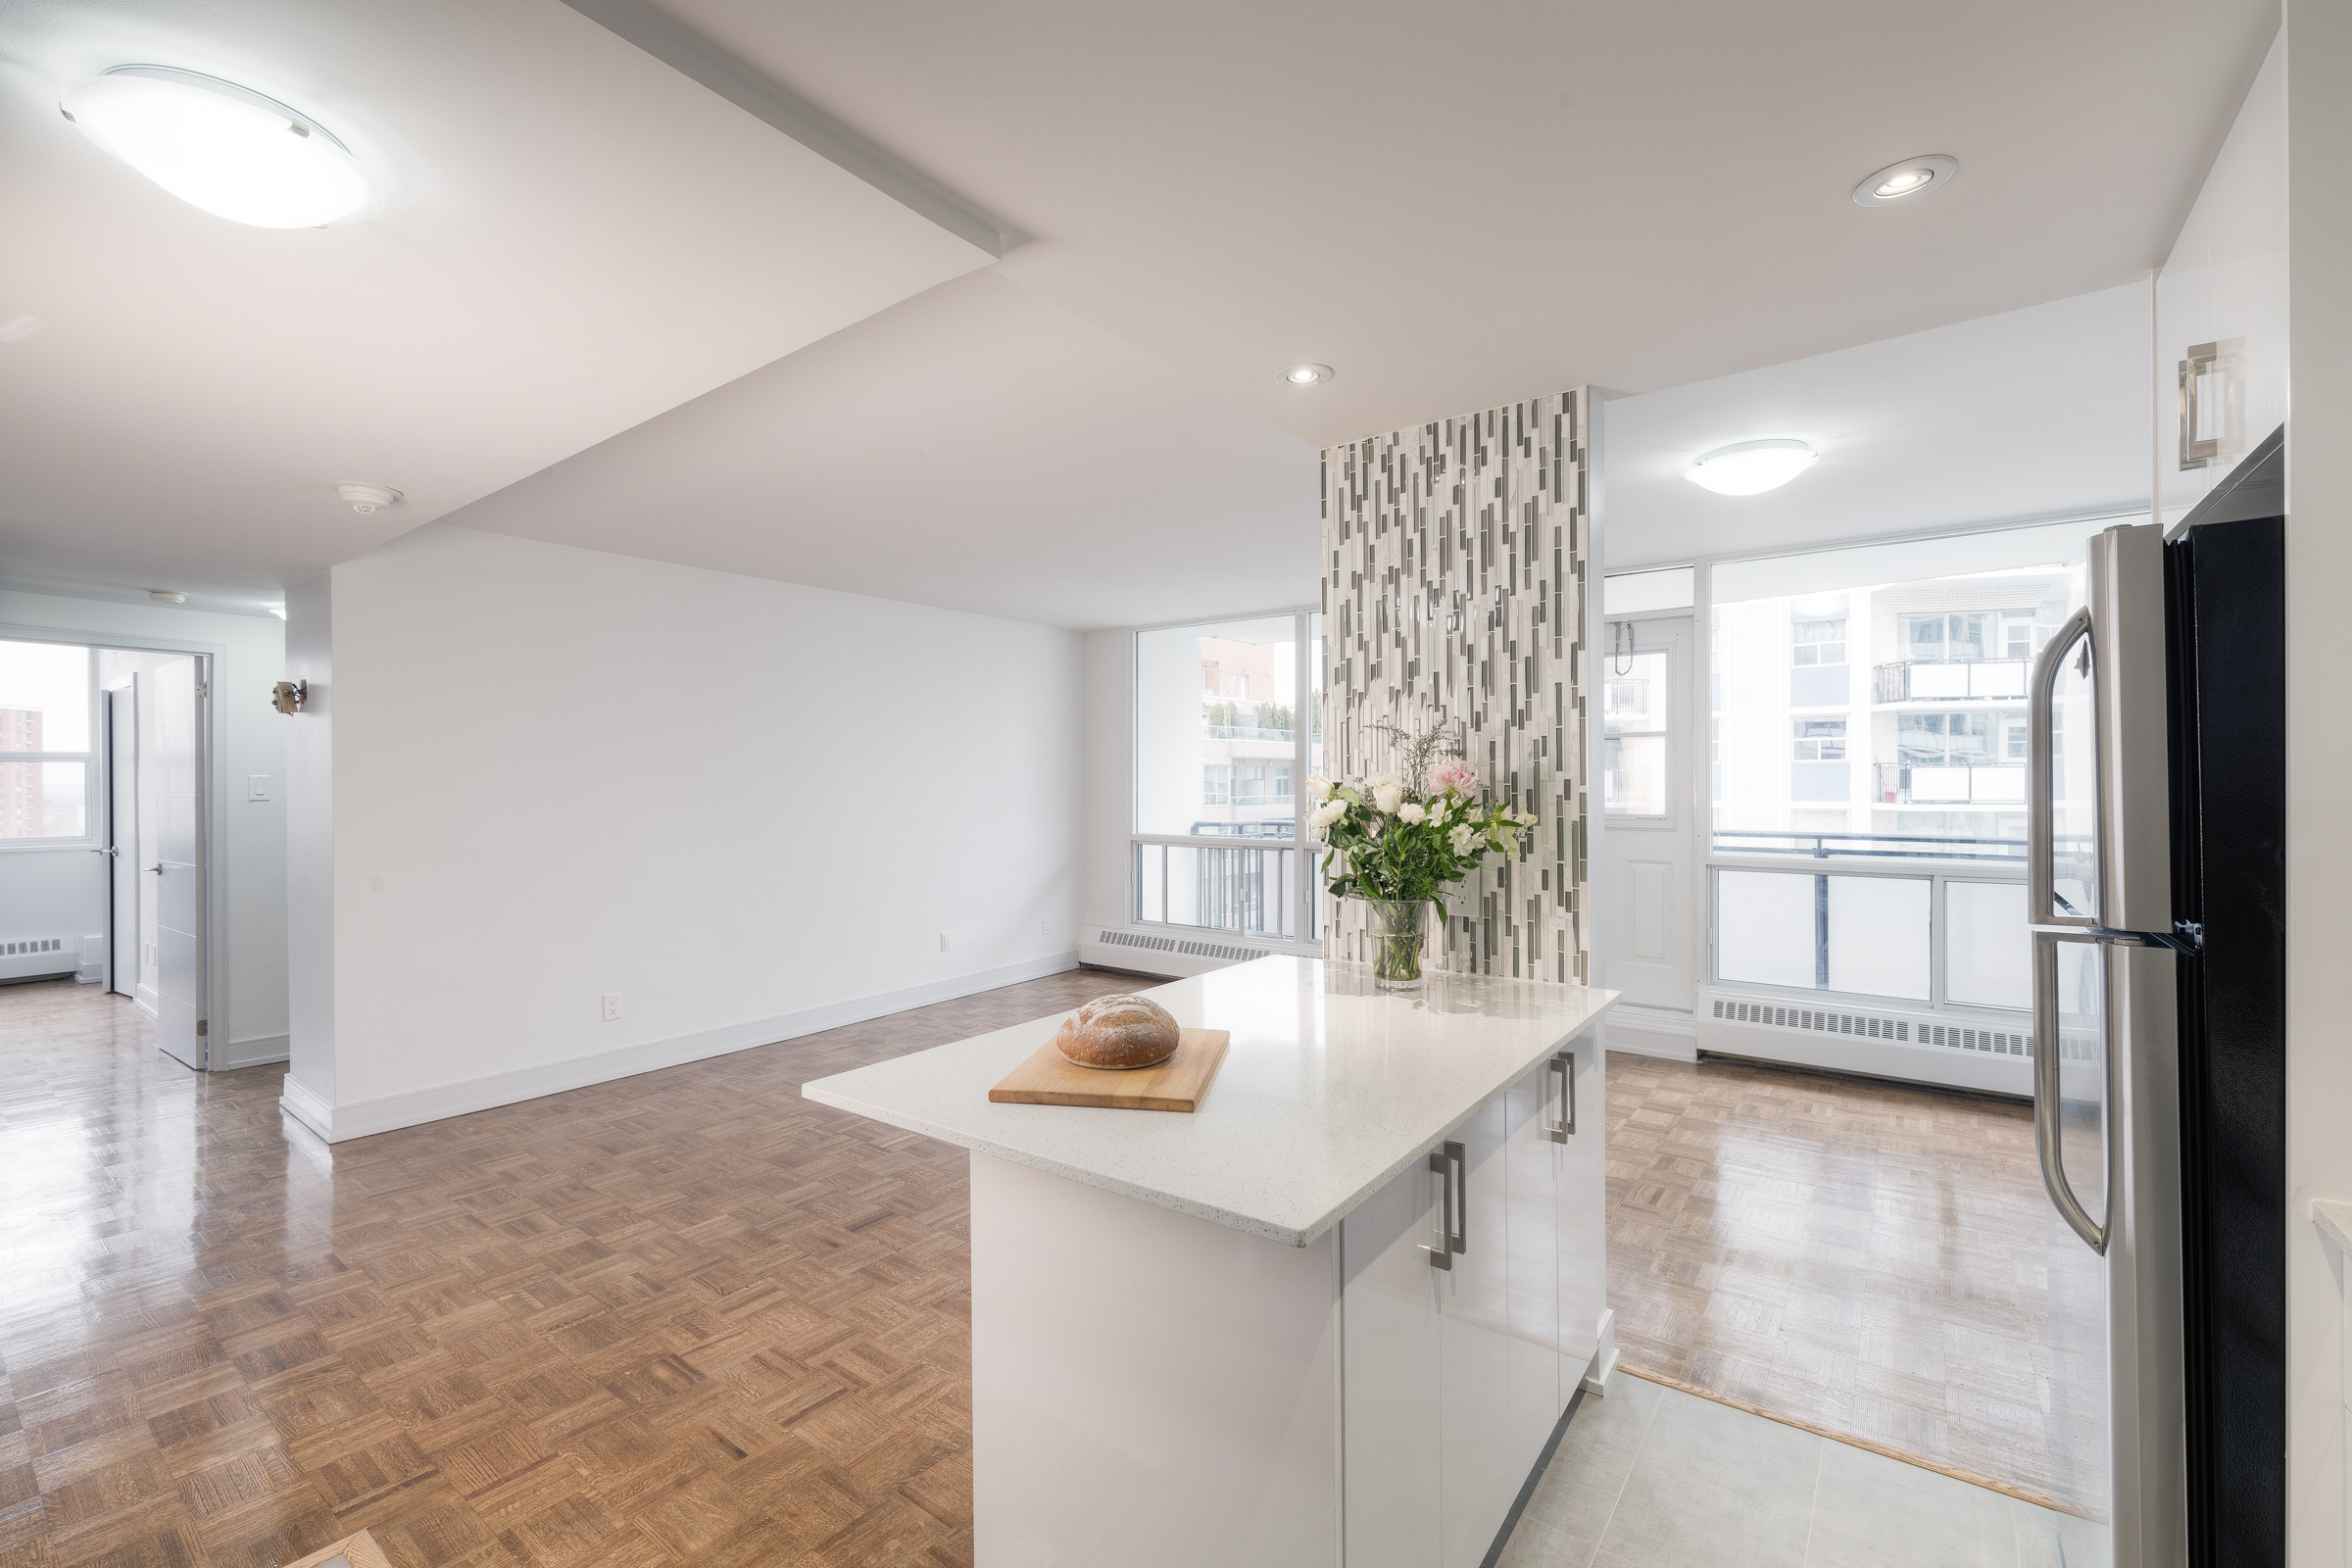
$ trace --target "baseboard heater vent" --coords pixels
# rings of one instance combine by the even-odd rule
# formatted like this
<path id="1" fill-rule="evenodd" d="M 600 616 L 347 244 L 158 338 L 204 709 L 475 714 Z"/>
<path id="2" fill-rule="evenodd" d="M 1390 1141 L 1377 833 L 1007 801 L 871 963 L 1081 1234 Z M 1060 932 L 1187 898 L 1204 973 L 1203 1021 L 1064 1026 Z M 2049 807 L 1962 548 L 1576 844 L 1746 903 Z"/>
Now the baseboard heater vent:
<path id="1" fill-rule="evenodd" d="M 1098 940 L 1103 945 L 1133 948 L 1155 952 L 1239 962 L 1248 961 L 1263 956 L 1264 950 L 1163 937 L 1108 928 L 1100 931 Z"/>
<path id="2" fill-rule="evenodd" d="M 13 956 L 64 952 L 66 945 L 65 938 L 52 938 L 24 939 L 0 943 L 0 956 Z"/>
<path id="3" fill-rule="evenodd" d="M 1715 999 L 1711 1015 L 1725 1021 L 1802 1031 L 1835 1034 L 2030 1058 L 2034 1052 L 2031 1033 L 1721 999 Z M 2063 1056 L 2088 1058 L 2088 1046 L 2066 1041 Z"/>

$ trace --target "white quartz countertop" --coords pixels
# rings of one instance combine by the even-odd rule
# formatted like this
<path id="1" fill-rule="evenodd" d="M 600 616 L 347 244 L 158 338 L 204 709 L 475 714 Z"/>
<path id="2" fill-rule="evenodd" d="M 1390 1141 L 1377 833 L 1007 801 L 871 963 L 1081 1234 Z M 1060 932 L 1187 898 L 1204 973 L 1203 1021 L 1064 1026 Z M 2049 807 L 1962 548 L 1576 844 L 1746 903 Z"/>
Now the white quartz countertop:
<path id="1" fill-rule="evenodd" d="M 1290 1245 L 1305 1247 L 1472 1114 L 1482 1103 L 1603 1016 L 1618 993 L 1484 977 L 1433 973 L 1418 992 L 1378 992 L 1366 966 L 1272 956 L 1155 988 L 1138 986 L 1187 1026 L 1227 1030 L 1231 1046 L 1196 1113 L 991 1103 L 986 1093 L 1057 1031 L 1064 1012 L 806 1084 L 807 1098 L 890 1124 Z"/>

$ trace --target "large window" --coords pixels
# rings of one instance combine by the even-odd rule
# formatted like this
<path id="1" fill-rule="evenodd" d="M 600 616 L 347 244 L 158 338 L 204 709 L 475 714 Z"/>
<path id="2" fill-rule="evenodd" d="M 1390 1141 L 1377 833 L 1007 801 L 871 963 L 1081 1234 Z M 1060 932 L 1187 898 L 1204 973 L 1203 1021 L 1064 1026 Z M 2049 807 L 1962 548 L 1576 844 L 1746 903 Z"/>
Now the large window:
<path id="1" fill-rule="evenodd" d="M 1320 767 L 1319 613 L 1301 611 L 1268 616 L 1149 630 L 1136 634 L 1136 799 L 1132 839 L 1134 916 L 1138 921 L 1220 930 L 1262 939 L 1289 941 L 1315 936 L 1311 854 L 1304 851 L 1302 777 Z"/>
<path id="2" fill-rule="evenodd" d="M 94 749 L 94 653 L 85 647 L 0 641 L 0 843 L 28 847 L 43 841 L 52 844 L 88 839 L 91 831 L 93 796 L 99 771 Z"/>
<path id="3" fill-rule="evenodd" d="M 2108 518 L 1713 564 L 1708 569 L 1712 829 L 1709 838 L 1712 980 L 1721 985 L 1837 993 L 1936 1008 L 2023 1009 L 2028 998 L 2023 916 L 2026 688 L 2032 662 L 2082 591 L 2073 563 Z"/>

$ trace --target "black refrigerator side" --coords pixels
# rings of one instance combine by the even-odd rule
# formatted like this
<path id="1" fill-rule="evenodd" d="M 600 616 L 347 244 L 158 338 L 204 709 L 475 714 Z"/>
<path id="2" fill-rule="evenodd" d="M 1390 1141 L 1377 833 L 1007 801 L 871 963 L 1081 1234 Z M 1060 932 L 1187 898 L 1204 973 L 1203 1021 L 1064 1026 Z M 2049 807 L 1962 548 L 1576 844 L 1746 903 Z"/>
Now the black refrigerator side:
<path id="1" fill-rule="evenodd" d="M 2285 1377 L 2284 517 L 2237 517 L 2236 521 L 2190 518 L 2166 549 L 2173 751 L 2174 898 L 2180 934 L 2200 949 L 2179 962 L 2188 1554 L 2195 1568 L 2281 1568 L 2285 1560 Z M 2216 506 L 2198 513 L 2228 517 L 2231 509 Z"/>

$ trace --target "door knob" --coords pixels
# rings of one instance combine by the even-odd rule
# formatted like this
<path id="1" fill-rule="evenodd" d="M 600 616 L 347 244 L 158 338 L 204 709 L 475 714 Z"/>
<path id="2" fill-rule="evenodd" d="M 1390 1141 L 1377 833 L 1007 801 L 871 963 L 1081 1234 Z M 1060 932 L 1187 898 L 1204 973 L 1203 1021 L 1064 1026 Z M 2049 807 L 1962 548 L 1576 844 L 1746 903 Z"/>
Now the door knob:
<path id="1" fill-rule="evenodd" d="M 115 858 L 119 853 L 118 848 L 111 846 L 94 848 L 89 852 Z"/>

